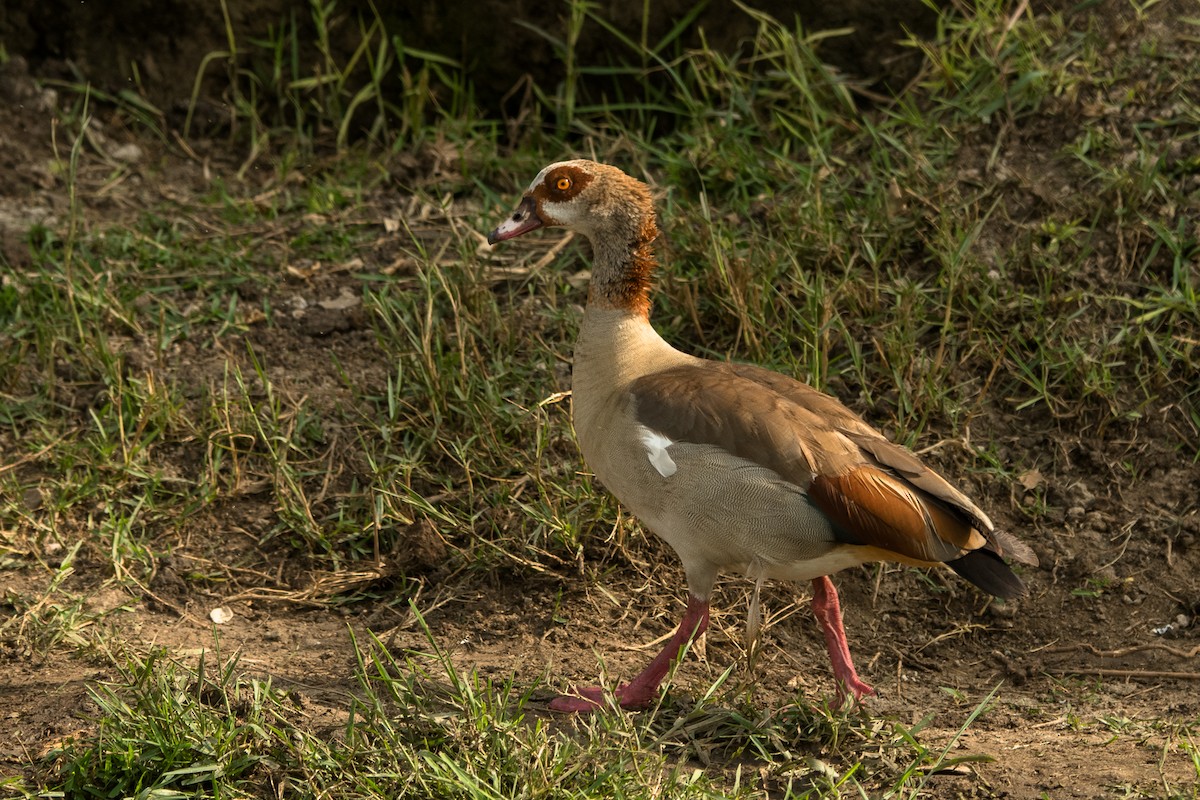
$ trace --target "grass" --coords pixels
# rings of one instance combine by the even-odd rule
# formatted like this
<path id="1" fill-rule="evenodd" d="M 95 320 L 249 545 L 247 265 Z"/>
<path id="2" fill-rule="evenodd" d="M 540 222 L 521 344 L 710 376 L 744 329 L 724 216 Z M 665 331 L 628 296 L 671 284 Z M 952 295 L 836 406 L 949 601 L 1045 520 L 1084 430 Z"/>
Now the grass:
<path id="1" fill-rule="evenodd" d="M 8 429 L 0 475 L 0 570 L 12 576 L 0 643 L 17 653 L 103 665 L 112 677 L 87 683 L 93 709 L 81 726 L 0 785 L 6 796 L 650 797 L 936 797 L 938 781 L 986 758 L 958 747 L 992 715 L 1051 714 L 1089 690 L 1055 687 L 1034 711 L 1011 710 L 1008 687 L 946 688 L 953 708 L 904 722 L 767 699 L 725 664 L 644 714 L 609 713 L 567 723 L 540 713 L 540 665 L 484 675 L 425 620 L 485 589 L 511 586 L 557 598 L 554 610 L 519 611 L 547 642 L 572 636 L 563 592 L 622 593 L 611 605 L 656 620 L 678 588 L 669 561 L 581 470 L 563 396 L 587 261 L 578 242 L 531 241 L 487 252 L 480 238 L 551 154 L 591 152 L 657 182 L 669 266 L 654 317 L 666 336 L 704 355 L 767 363 L 830 390 L 898 439 L 952 465 L 973 492 L 1000 506 L 1017 476 L 1069 469 L 1069 455 L 1028 446 L 1040 436 L 1116 442 L 1148 437 L 1169 441 L 1182 465 L 1200 458 L 1195 152 L 1199 63 L 1179 43 L 1108 48 L 1109 29 L 1085 16 L 1017 14 L 999 1 L 943 11 L 935 38 L 909 41 L 925 65 L 908 93 L 869 100 L 820 59 L 839 35 L 786 27 L 750 10 L 759 32 L 739 55 L 681 46 L 690 14 L 657 43 L 621 32 L 586 3 L 571 3 L 566 37 L 545 36 L 566 67 L 563 86 L 536 88 L 528 130 L 502 146 L 497 122 L 477 117 L 467 76 L 453 60 L 407 47 L 374 11 L 359 24 L 360 46 L 343 62 L 328 42 L 331 4 L 310 3 L 317 42 L 302 42 L 294 15 L 259 40 L 230 43 L 203 63 L 196 84 L 220 71 L 233 99 L 232 134 L 245 154 L 198 194 L 102 222 L 88 203 L 114 176 L 93 166 L 88 135 L 95 103 L 161 137 L 162 117 L 119 97 L 82 95 L 61 127 L 55 171 L 70 202 L 64 224 L 31 230 L 26 261 L 6 265 L 0 288 L 0 416 Z M 354 685 L 319 701 L 326 716 L 317 723 L 306 686 L 285 686 L 206 639 L 200 658 L 149 645 L 122 631 L 122 621 L 156 603 L 194 621 L 198 604 L 228 597 L 350 614 Z M 1160 752 L 1162 785 L 1126 787 L 1135 796 L 1187 796 L 1178 763 L 1200 775 L 1194 724 L 1164 719 L 1117 725 L 1076 716 L 1073 724 Z M 583 25 L 603 27 L 620 47 L 614 63 L 580 64 L 574 48 Z M 1058 497 L 1040 488 L 1015 510 L 1033 527 L 1054 522 Z M 1092 605 L 1108 597 L 1102 577 L 1071 585 Z M 388 169 L 416 155 L 432 164 L 395 183 Z M 390 614 L 392 637 L 375 636 L 357 615 Z M 1066 131 L 1058 151 L 1012 144 Z M 316 76 L 301 73 L 308 46 L 321 55 Z M 1153 470 L 1134 450 L 1119 471 Z M 339 151 L 326 161 L 314 154 L 322 141 Z M 1174 98 L 1150 114 L 1145 98 Z M 949 593 L 931 574 L 928 596 Z"/>
<path id="2" fill-rule="evenodd" d="M 879 747 L 910 761 L 880 797 L 918 793 L 930 776 L 979 757 L 947 758 L 954 740 L 939 752 L 922 745 L 916 737 L 929 719 L 909 728 L 895 723 L 867 728 L 862 722 L 819 711 L 792 709 L 777 716 L 722 704 L 720 681 L 685 711 L 666 704 L 645 715 L 604 714 L 582 719 L 571 736 L 526 707 L 530 694 L 508 681 L 497 683 L 457 668 L 426 629 L 426 649 L 396 653 L 376 639 L 355 643 L 357 692 L 332 737 L 306 726 L 304 709 L 293 693 L 274 687 L 270 680 L 246 676 L 237 656 L 203 655 L 193 664 L 184 664 L 159 649 L 121 664 L 117 679 L 91 688 L 98 723 L 91 733 L 72 739 L 47 754 L 66 796 L 126 796 L 169 797 L 238 792 L 273 795 L 302 787 L 326 797 L 626 797 L 651 793 L 700 798 L 756 796 L 755 780 L 738 769 L 716 781 L 693 763 L 709 765 L 751 757 L 779 768 L 783 796 L 814 797 L 845 791 L 863 792 L 890 771 L 857 763 L 845 768 L 838 737 L 862 736 L 862 747 Z M 974 709 L 966 724 L 988 708 L 994 691 Z"/>

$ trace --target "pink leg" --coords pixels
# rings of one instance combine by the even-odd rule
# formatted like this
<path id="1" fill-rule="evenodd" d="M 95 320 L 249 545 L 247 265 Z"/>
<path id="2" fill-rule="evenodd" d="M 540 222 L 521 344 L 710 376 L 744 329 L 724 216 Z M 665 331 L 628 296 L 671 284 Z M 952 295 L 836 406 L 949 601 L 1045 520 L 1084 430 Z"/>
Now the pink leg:
<path id="1" fill-rule="evenodd" d="M 631 681 L 618 687 L 614 695 L 622 708 L 631 709 L 643 708 L 651 703 L 672 662 L 694 638 L 704 632 L 709 622 L 709 603 L 689 594 L 687 609 L 678 629 L 664 648 L 641 673 Z M 550 704 L 551 710 L 562 712 L 581 712 L 594 711 L 603 705 L 604 687 L 577 688 L 572 694 L 555 698 Z"/>
<path id="2" fill-rule="evenodd" d="M 814 592 L 812 602 L 812 608 L 822 628 L 834 673 L 838 683 L 838 699 L 839 705 L 845 702 L 847 689 L 858 702 L 866 695 L 874 694 L 874 690 L 859 679 L 852 662 L 842 622 L 840 606 L 836 589 L 827 575 L 813 580 Z"/>

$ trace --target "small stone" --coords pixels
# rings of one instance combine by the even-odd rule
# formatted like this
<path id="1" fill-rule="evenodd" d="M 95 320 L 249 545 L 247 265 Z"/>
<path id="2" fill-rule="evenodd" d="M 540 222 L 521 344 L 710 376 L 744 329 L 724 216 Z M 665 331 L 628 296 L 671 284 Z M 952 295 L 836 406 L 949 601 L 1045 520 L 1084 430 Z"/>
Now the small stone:
<path id="1" fill-rule="evenodd" d="M 31 487 L 23 492 L 23 501 L 27 510 L 32 511 L 38 510 L 43 505 L 43 497 L 41 491 L 38 487 Z"/>
<path id="2" fill-rule="evenodd" d="M 361 298 L 344 286 L 337 298 L 322 300 L 318 301 L 317 305 L 327 310 L 344 310 L 352 308 L 361 303 Z"/>
<path id="3" fill-rule="evenodd" d="M 823 776 L 828 780 L 832 782 L 837 782 L 840 778 L 840 774 L 826 762 L 816 757 L 810 756 L 806 758 L 807 766 L 813 771 Z"/>
<path id="4" fill-rule="evenodd" d="M 996 618 L 1007 619 L 1014 617 L 1016 613 L 1016 607 L 1013 603 L 993 602 L 988 607 L 988 613 Z"/>
<path id="5" fill-rule="evenodd" d="M 112 159 L 128 164 L 135 164 L 141 161 L 144 156 L 144 152 L 141 147 L 134 143 L 129 143 L 118 146 L 111 153 Z"/>
<path id="6" fill-rule="evenodd" d="M 39 93 L 34 106 L 37 111 L 44 112 L 48 112 L 52 111 L 58 107 L 58 93 L 55 89 L 47 88 L 43 88 Z"/>
<path id="7" fill-rule="evenodd" d="M 1093 505 L 1096 499 L 1094 494 L 1084 482 L 1077 481 L 1067 486 L 1064 493 L 1068 502 L 1073 506 L 1080 506 L 1086 509 Z"/>

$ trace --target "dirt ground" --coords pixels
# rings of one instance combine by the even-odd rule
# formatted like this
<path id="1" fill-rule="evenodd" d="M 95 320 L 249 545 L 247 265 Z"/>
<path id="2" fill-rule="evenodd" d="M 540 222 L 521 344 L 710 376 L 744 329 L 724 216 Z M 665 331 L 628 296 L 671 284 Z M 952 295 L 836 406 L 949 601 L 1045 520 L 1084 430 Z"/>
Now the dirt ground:
<path id="1" fill-rule="evenodd" d="M 1197 769 L 1179 749 L 1164 750 L 1170 723 L 1200 720 L 1200 475 L 1195 464 L 1180 458 L 1177 410 L 1163 409 L 1160 415 L 1103 430 L 1044 415 L 982 416 L 971 424 L 975 439 L 996 438 L 1009 452 L 1042 453 L 1041 467 L 1017 485 L 981 487 L 975 494 L 1000 527 L 1019 533 L 1036 550 L 1043 566 L 1030 574 L 1031 596 L 1007 608 L 991 605 L 952 580 L 938 601 L 904 570 L 857 570 L 836 576 L 855 660 L 879 694 L 866 702 L 866 713 L 914 722 L 932 714 L 923 738 L 947 743 L 985 693 L 1004 680 L 998 704 L 972 724 L 953 752 L 994 758 L 932 779 L 936 796 L 1095 798 L 1189 784 Z M 362 603 L 340 609 L 268 597 L 279 586 L 304 587 L 316 578 L 298 556 L 260 550 L 257 542 L 275 520 L 269 498 L 248 493 L 187 521 L 173 541 L 156 543 L 165 556 L 141 597 L 106 586 L 104 568 L 83 558 L 71 580 L 74 591 L 89 589 L 88 611 L 110 610 L 111 640 L 137 652 L 162 645 L 183 656 L 219 644 L 224 652 L 240 651 L 242 667 L 301 694 L 315 727 L 344 723 L 354 666 L 348 630 L 384 632 L 394 648 L 428 649 L 423 634 L 401 605 Z M 611 674 L 629 674 L 648 658 L 654 642 L 671 631 L 683 607 L 682 576 L 670 551 L 652 539 L 617 548 L 597 536 L 591 556 L 610 559 L 602 592 L 568 572 L 531 578 L 524 584 L 425 580 L 421 603 L 434 635 L 460 668 L 526 685 L 549 676 L 551 686 L 594 679 L 601 654 Z M 12 637 L 0 641 L 0 776 L 20 774 L 58 742 L 92 724 L 86 686 L 116 677 L 103 658 L 25 649 Z M 214 148 L 193 157 L 125 130 L 101 129 L 110 138 L 86 152 L 81 173 L 87 224 L 104 226 L 206 191 L 215 176 L 229 176 L 235 167 Z M 63 225 L 68 201 L 50 166 L 54 98 L 38 90 L 14 69 L 1 88 L 10 113 L 0 115 L 0 247 L 8 264 L 27 265 L 26 231 L 32 224 Z M 384 361 L 364 316 L 334 305 L 277 327 L 255 326 L 246 335 L 257 348 L 271 348 L 280 383 L 332 403 L 343 390 L 331 359 L 360 380 L 383 380 Z M 757 705 L 765 709 L 829 696 L 833 689 L 823 645 L 801 590 L 775 585 L 765 599 L 774 619 L 755 673 Z M 673 693 L 695 693 L 741 656 L 747 584 L 728 578 L 715 599 L 716 617 L 700 654 L 681 667 Z M 303 295 L 309 308 L 363 288 L 348 270 L 300 277 L 280 285 L 279 308 Z M 237 347 L 209 348 L 184 344 L 165 370 L 216 375 Z M 43 594 L 51 571 L 37 564 L 0 569 L 0 598 Z M 239 565 L 222 591 L 198 590 L 181 576 L 232 553 Z M 140 147 L 139 165 L 121 185 L 106 183 L 111 168 L 99 151 L 130 144 Z M 1045 524 L 1031 527 L 1018 509 L 1041 491 L 1054 511 Z M 416 524 L 409 559 L 436 561 L 436 538 Z M 946 441 L 927 457 L 953 475 L 961 462 L 958 442 Z M 384 244 L 363 254 L 366 268 L 385 268 L 391 255 Z M 233 619 L 215 629 L 208 616 L 217 606 L 232 609 Z M 18 450 L 11 431 L 0 431 L 5 463 Z M 1036 133 L 1050 153 L 1058 144 L 1043 129 Z M 551 622 L 555 613 L 571 619 L 569 628 Z M 378 207 L 403 205 L 381 194 Z M 562 592 L 560 609 L 547 601 Z"/>

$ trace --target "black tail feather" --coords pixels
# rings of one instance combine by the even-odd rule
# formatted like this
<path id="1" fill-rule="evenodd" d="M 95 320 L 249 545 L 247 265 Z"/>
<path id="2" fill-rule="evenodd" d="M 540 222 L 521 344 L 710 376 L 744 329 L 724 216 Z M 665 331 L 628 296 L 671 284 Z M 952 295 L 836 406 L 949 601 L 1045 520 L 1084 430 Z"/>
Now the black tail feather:
<path id="1" fill-rule="evenodd" d="M 1028 589 L 1021 580 L 997 554 L 989 550 L 981 548 L 970 552 L 959 558 L 945 563 L 956 573 L 982 590 L 1002 599 L 1012 599 L 1024 595 Z"/>

